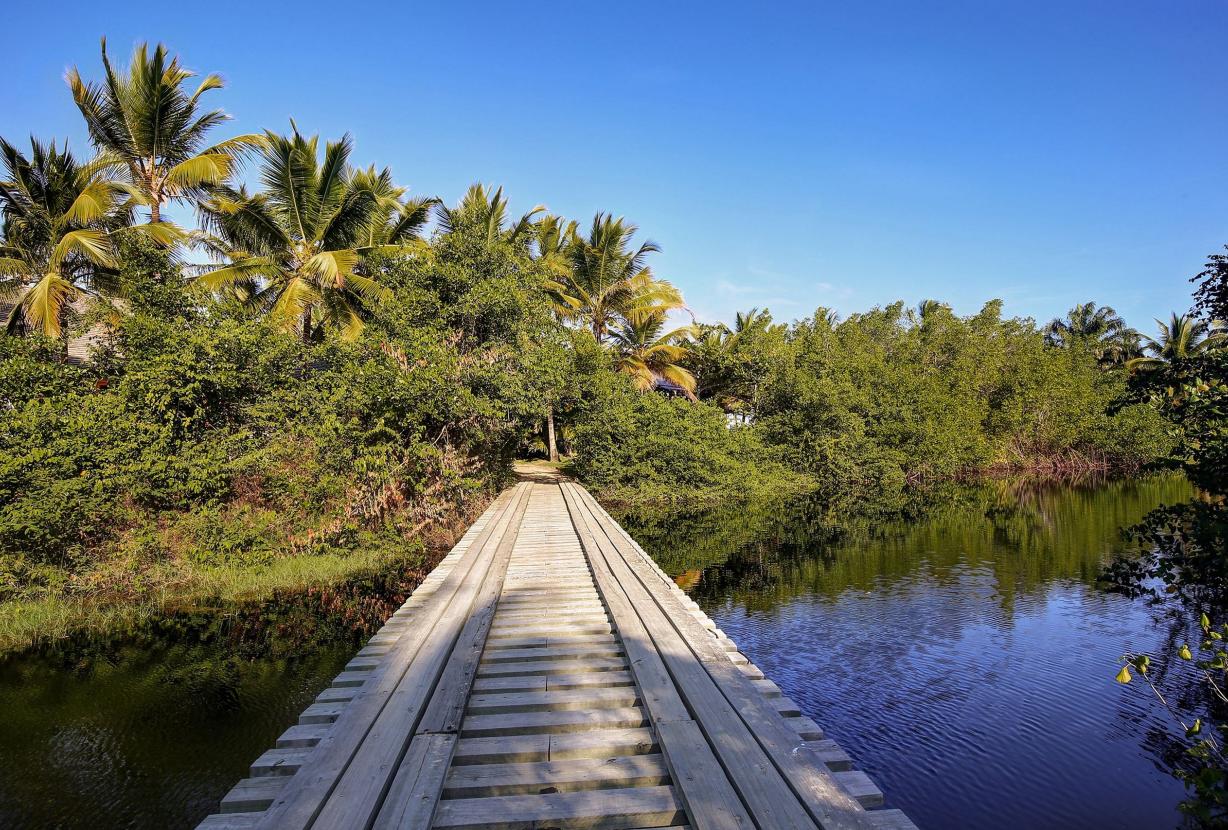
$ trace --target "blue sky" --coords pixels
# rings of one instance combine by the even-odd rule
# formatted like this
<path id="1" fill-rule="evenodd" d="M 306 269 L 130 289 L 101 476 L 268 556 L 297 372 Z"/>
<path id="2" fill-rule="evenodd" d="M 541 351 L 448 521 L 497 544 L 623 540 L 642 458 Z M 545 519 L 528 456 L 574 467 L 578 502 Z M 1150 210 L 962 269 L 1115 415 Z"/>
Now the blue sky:
<path id="1" fill-rule="evenodd" d="M 12 32 L 0 81 L 0 135 L 68 136 L 81 149 L 85 135 L 61 76 L 74 63 L 89 77 L 99 74 L 98 37 L 104 33 L 121 64 L 138 39 L 163 40 L 196 70 L 222 72 L 229 88 L 210 96 L 235 118 L 218 136 L 268 127 L 285 129 L 292 115 L 304 131 L 354 135 L 356 163 L 388 165 L 411 190 L 455 201 L 473 180 L 504 185 L 518 211 L 543 202 L 554 212 L 587 220 L 598 209 L 628 216 L 663 247 L 654 269 L 678 284 L 701 319 L 729 319 L 735 309 L 768 305 L 779 320 L 807 316 L 820 304 L 848 313 L 899 299 L 938 298 L 969 314 L 989 298 L 1002 297 L 1010 314 L 1046 319 L 1087 298 L 1113 305 L 1134 325 L 1151 331 L 1151 318 L 1189 307 L 1189 278 L 1207 255 L 1228 242 L 1227 63 L 1222 58 L 1228 7 L 1220 2 L 981 2 L 960 3 L 594 4 L 294 4 L 18 4 L 4 15 Z"/>

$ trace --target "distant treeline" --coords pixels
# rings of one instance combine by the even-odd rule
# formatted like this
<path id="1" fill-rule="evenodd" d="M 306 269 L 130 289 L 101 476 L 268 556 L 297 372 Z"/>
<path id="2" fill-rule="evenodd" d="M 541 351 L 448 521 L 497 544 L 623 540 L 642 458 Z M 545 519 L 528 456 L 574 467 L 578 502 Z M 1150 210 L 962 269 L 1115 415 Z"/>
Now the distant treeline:
<path id="1" fill-rule="evenodd" d="M 830 311 L 787 326 L 756 310 L 727 325 L 688 324 L 681 292 L 651 271 L 656 244 L 637 241 L 637 227 L 603 212 L 584 225 L 537 209 L 514 218 L 501 190 L 475 185 L 455 204 L 409 195 L 388 169 L 354 166 L 349 138 L 325 144 L 293 130 L 216 139 L 226 114 L 202 106 L 222 81 L 195 78 L 161 48 L 139 48 L 127 69 L 112 68 L 104 49 L 104 76 L 91 83 L 72 70 L 67 80 L 90 134 L 94 156 L 81 159 L 55 143 L 0 144 L 0 274 L 8 335 L 0 338 L 0 601 L 85 597 L 107 602 L 221 590 L 310 555 L 315 562 L 404 553 L 405 542 L 468 512 L 506 481 L 516 454 L 565 455 L 576 475 L 612 500 L 695 504 L 777 493 L 854 494 L 996 469 L 1053 469 L 1141 465 L 1166 454 L 1174 439 L 1148 401 L 1124 402 L 1129 376 L 1166 365 L 1180 351 L 1212 350 L 1222 336 L 1207 326 L 1141 341 L 1108 309 L 1087 305 L 1049 326 L 1002 317 L 996 301 L 967 318 L 932 300 L 913 310 L 899 304 L 838 320 Z M 199 226 L 180 228 L 163 214 L 168 203 L 193 207 Z"/>

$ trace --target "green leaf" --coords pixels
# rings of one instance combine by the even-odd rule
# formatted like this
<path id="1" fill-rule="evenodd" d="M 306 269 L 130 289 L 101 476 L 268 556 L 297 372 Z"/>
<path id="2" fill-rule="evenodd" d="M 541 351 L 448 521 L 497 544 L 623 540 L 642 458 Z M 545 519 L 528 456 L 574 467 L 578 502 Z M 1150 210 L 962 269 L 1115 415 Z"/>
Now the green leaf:
<path id="1" fill-rule="evenodd" d="M 1191 737 L 1200 733 L 1202 728 L 1201 720 L 1197 717 L 1192 725 L 1186 730 L 1186 736 Z"/>
<path id="2" fill-rule="evenodd" d="M 1204 631 L 1209 631 L 1211 623 L 1207 615 L 1204 612 L 1200 617 L 1200 624 Z"/>
<path id="3" fill-rule="evenodd" d="M 1129 666 L 1123 665 L 1121 669 L 1115 677 L 1116 682 L 1123 684 L 1127 684 L 1131 682 L 1132 676 L 1129 670 Z"/>
<path id="4" fill-rule="evenodd" d="M 1180 648 L 1178 652 L 1178 656 L 1182 659 L 1187 661 L 1192 659 L 1192 654 L 1188 645 L 1189 644 L 1183 644 Z"/>

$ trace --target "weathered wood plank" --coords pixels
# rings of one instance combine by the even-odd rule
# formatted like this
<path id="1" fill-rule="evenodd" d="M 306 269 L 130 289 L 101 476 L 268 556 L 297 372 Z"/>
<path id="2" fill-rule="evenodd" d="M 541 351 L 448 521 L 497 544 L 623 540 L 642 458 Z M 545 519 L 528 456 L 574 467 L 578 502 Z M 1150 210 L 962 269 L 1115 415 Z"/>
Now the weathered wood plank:
<path id="1" fill-rule="evenodd" d="M 581 540 L 591 545 L 590 559 L 609 571 L 641 620 L 647 644 L 661 656 L 675 684 L 744 803 L 760 827 L 814 830 L 815 823 L 780 775 L 748 729 L 705 671 L 648 590 L 636 577 L 601 527 L 600 517 L 568 486 L 563 485 L 569 507 L 574 507 L 573 521 L 590 532 L 581 531 Z M 622 635 L 630 650 L 632 638 L 623 630 Z"/>
<path id="2" fill-rule="evenodd" d="M 509 515 L 492 553 L 483 552 L 484 562 L 476 565 L 424 639 L 413 662 L 373 724 L 367 737 L 357 749 L 319 810 L 315 827 L 365 827 L 376 817 L 417 724 L 428 707 L 439 680 L 447 669 L 448 661 L 484 590 L 491 580 L 501 582 L 508 555 L 517 535 L 528 501 L 530 490 L 520 490 L 518 500 L 508 508 Z"/>
<path id="3" fill-rule="evenodd" d="M 424 622 L 422 626 L 402 637 L 396 647 L 372 674 L 371 682 L 347 707 L 346 711 L 320 741 L 316 750 L 262 817 L 259 827 L 269 830 L 297 830 L 311 826 L 366 740 L 423 644 L 429 639 L 434 626 Z M 497 518 L 488 524 L 449 572 L 422 610 L 425 619 L 436 618 L 450 607 L 450 602 L 464 587 L 471 572 L 483 573 L 493 555 L 493 546 L 488 543 L 491 538 L 499 538 L 511 524 L 516 511 L 504 509 L 512 502 L 519 504 L 528 493 L 522 485 L 501 495 L 493 508 L 497 511 Z"/>
<path id="4" fill-rule="evenodd" d="M 676 595 L 662 587 L 659 574 L 648 564 L 649 560 L 588 493 L 571 485 L 563 485 L 566 491 L 573 492 L 600 524 L 631 578 L 645 591 L 682 639 L 692 658 L 678 660 L 679 671 L 693 673 L 696 665 L 703 669 L 737 719 L 746 726 L 764 753 L 816 822 L 825 828 L 864 828 L 869 826 L 864 809 L 835 780 L 830 773 L 785 724 L 768 699 L 759 694 L 747 677 L 732 664 L 714 636 L 690 614 Z M 701 685 L 696 688 L 705 694 L 705 704 L 720 708 L 720 701 L 706 698 L 707 688 Z M 731 721 L 724 717 L 718 727 L 726 729 Z M 705 728 L 711 740 L 715 736 Z"/>
<path id="5" fill-rule="evenodd" d="M 729 830 L 754 827 L 753 822 L 732 783 L 696 724 L 690 717 L 682 696 L 655 645 L 649 629 L 651 623 L 636 611 L 633 598 L 623 588 L 599 548 L 589 516 L 581 510 L 571 494 L 564 491 L 564 497 L 572 516 L 573 525 L 587 553 L 594 577 L 625 644 L 632 672 L 641 691 L 645 706 L 651 714 L 660 743 L 692 824 L 698 828 Z"/>
<path id="6" fill-rule="evenodd" d="M 449 800 L 439 805 L 434 826 L 443 830 L 532 830 L 539 828 L 582 828 L 586 829 L 665 826 L 680 822 L 685 816 L 683 806 L 670 786 L 623 789 Z"/>
<path id="7" fill-rule="evenodd" d="M 594 759 L 458 766 L 450 771 L 444 784 L 444 797 L 449 798 L 468 798 L 541 793 L 549 789 L 560 792 L 583 790 L 665 785 L 669 783 L 669 771 L 661 754 L 646 754 Z"/>

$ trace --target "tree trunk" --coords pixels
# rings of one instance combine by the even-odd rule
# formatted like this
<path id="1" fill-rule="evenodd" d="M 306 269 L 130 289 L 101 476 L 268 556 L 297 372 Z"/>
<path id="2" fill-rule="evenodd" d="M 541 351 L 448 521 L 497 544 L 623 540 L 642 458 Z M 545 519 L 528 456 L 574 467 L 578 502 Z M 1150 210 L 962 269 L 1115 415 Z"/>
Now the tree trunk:
<path id="1" fill-rule="evenodd" d="M 559 455 L 556 440 L 556 436 L 553 409 L 552 405 L 548 411 L 547 420 L 547 447 L 549 460 L 556 463 L 559 459 Z"/>
<path id="2" fill-rule="evenodd" d="M 160 222 L 160 202 L 157 196 L 155 194 L 150 206 L 150 221 L 152 225 Z"/>

